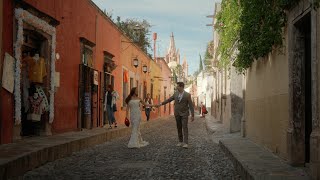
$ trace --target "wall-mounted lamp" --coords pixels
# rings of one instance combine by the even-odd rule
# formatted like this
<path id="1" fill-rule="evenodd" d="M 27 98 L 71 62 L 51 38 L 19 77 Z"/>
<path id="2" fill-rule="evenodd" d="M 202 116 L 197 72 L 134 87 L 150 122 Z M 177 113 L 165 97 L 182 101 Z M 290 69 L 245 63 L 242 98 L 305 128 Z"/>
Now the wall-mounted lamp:
<path id="1" fill-rule="evenodd" d="M 143 65 L 143 71 L 145 74 L 148 70 L 147 69 L 147 65 Z"/>
<path id="2" fill-rule="evenodd" d="M 139 64 L 139 60 L 136 58 L 134 58 L 133 61 L 133 65 L 136 69 L 137 68 Z"/>

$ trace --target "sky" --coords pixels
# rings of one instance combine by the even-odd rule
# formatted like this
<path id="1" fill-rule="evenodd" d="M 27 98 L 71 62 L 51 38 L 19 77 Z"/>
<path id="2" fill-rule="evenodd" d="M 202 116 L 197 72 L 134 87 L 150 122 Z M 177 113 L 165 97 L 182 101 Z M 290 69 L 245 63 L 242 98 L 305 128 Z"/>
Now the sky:
<path id="1" fill-rule="evenodd" d="M 158 36 L 156 46 L 157 51 L 156 53 L 157 57 L 165 55 L 169 46 L 170 36 L 172 32 L 174 34 L 175 44 L 176 48 L 180 50 L 180 58 L 181 64 L 185 56 L 189 66 L 189 74 L 192 74 L 199 69 L 199 54 L 203 57 L 206 49 L 207 43 L 213 39 L 212 31 L 212 27 L 205 25 L 208 24 L 212 24 L 212 18 L 208 18 L 205 16 L 214 14 L 214 3 L 220 0 L 140 0 L 93 0 L 100 8 L 100 9 L 112 14 L 112 18 L 115 19 L 119 15 L 123 21 L 127 18 L 141 20 L 145 19 L 152 25 L 151 29 L 150 38 L 152 41 L 152 33 L 156 32 Z"/>

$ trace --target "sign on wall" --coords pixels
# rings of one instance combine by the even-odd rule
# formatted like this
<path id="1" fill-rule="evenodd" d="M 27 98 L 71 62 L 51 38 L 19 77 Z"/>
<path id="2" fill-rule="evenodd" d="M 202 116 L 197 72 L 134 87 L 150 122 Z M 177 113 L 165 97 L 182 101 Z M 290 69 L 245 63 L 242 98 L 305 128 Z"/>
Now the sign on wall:
<path id="1" fill-rule="evenodd" d="M 55 87 L 60 87 L 60 72 L 55 72 Z"/>
<path id="2" fill-rule="evenodd" d="M 15 59 L 7 53 L 5 53 L 3 69 L 2 83 L 2 87 L 9 91 L 11 93 L 13 93 L 14 87 L 14 65 Z"/>
<path id="3" fill-rule="evenodd" d="M 94 71 L 93 77 L 93 81 L 94 85 L 98 85 L 99 79 L 98 71 L 94 70 L 93 73 Z"/>

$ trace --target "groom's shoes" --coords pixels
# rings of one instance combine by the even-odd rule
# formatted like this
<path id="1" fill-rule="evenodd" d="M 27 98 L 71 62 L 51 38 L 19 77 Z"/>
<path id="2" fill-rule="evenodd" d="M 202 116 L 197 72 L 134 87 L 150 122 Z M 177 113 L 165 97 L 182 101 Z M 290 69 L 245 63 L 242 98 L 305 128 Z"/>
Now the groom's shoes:
<path id="1" fill-rule="evenodd" d="M 180 142 L 175 146 L 180 147 L 184 145 L 182 144 L 184 143 Z"/>
<path id="2" fill-rule="evenodd" d="M 188 144 L 184 144 L 182 147 L 184 148 L 188 148 Z"/>

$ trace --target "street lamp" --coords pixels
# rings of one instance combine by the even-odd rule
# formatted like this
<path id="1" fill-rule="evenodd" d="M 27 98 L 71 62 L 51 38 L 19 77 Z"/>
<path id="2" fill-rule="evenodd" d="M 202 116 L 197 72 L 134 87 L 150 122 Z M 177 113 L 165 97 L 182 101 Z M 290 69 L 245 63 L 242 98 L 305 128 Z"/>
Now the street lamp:
<path id="1" fill-rule="evenodd" d="M 133 61 L 133 65 L 136 69 L 137 68 L 139 64 L 139 60 L 136 58 L 134 58 Z"/>
<path id="2" fill-rule="evenodd" d="M 143 72 L 146 73 L 147 71 L 147 65 L 143 65 Z"/>

